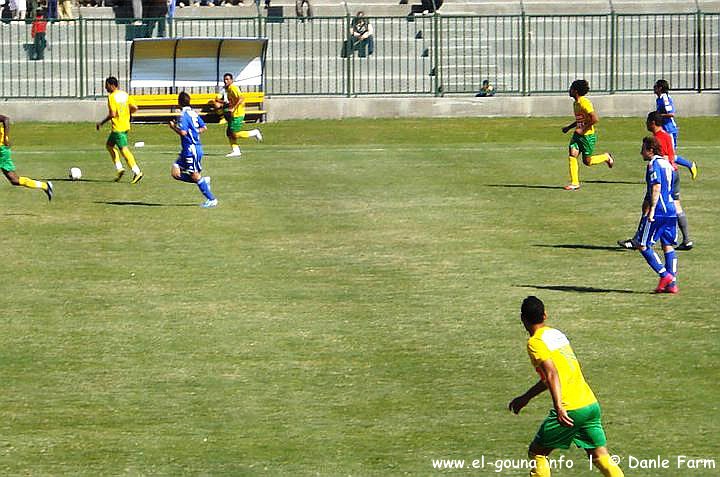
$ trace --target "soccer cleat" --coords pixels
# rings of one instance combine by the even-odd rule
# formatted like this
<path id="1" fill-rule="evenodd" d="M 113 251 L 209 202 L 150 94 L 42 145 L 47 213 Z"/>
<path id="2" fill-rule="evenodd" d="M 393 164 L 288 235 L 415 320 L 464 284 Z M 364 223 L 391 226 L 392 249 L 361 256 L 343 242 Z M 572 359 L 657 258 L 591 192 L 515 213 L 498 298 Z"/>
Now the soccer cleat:
<path id="1" fill-rule="evenodd" d="M 116 177 L 114 180 L 115 182 L 119 182 L 123 176 L 125 172 L 125 170 L 123 169 L 118 169 L 116 173 Z"/>
<path id="2" fill-rule="evenodd" d="M 564 185 L 564 190 L 569 191 L 574 191 L 579 190 L 580 186 L 581 185 L 569 184 L 565 186 Z"/>
<path id="3" fill-rule="evenodd" d="M 48 201 L 51 201 L 53 197 L 54 194 L 54 190 L 53 185 L 51 181 L 47 181 L 47 189 L 43 191 L 46 193 L 46 194 L 48 198 Z"/>
<path id="4" fill-rule="evenodd" d="M 239 151 L 232 151 L 232 152 L 228 154 L 227 153 L 225 157 L 239 157 L 243 154 Z"/>
<path id="5" fill-rule="evenodd" d="M 143 178 L 143 174 L 144 173 L 140 172 L 136 174 L 135 173 L 131 182 L 132 184 L 136 184 Z"/>
<path id="6" fill-rule="evenodd" d="M 629 240 L 618 240 L 617 243 L 621 248 L 630 249 L 634 249 L 637 247 L 636 246 L 632 239 L 627 239 Z"/>
<path id="7" fill-rule="evenodd" d="M 673 294 L 677 294 L 679 292 L 679 288 L 676 283 L 672 282 L 674 283 L 669 284 L 663 291 L 665 293 Z"/>
<path id="8" fill-rule="evenodd" d="M 613 168 L 615 162 L 613 157 L 611 153 L 608 152 L 607 154 L 608 158 L 606 162 L 609 168 Z"/>
<path id="9" fill-rule="evenodd" d="M 696 180 L 698 173 L 698 169 L 696 164 L 693 160 L 690 170 L 692 180 Z"/>
<path id="10" fill-rule="evenodd" d="M 668 273 L 665 276 L 661 277 L 655 290 L 655 293 L 663 293 L 668 286 L 673 282 L 674 282 L 675 278 L 672 274 Z"/>
<path id="11" fill-rule="evenodd" d="M 675 248 L 676 250 L 687 251 L 691 250 L 694 246 L 694 244 L 692 240 L 690 240 L 682 243 Z"/>
<path id="12" fill-rule="evenodd" d="M 205 208 L 213 208 L 217 206 L 218 204 L 218 200 L 216 199 L 211 199 L 213 200 L 208 199 L 200 205 L 200 207 Z"/>
<path id="13" fill-rule="evenodd" d="M 257 133 L 255 137 L 255 138 L 257 142 L 261 142 L 263 141 L 263 137 L 261 132 L 259 131 L 261 130 L 256 129 Z"/>

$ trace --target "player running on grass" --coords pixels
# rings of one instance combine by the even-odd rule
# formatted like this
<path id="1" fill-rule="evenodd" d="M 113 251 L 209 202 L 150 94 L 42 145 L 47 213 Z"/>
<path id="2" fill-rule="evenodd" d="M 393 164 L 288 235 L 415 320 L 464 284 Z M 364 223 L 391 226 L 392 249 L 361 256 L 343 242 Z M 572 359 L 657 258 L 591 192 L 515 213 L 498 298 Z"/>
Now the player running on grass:
<path id="1" fill-rule="evenodd" d="M 195 183 L 207 200 L 200 206 L 204 208 L 217 207 L 218 201 L 212 193 L 210 187 L 210 177 L 203 177 L 201 173 L 202 169 L 201 164 L 203 153 L 202 146 L 199 135 L 207 129 L 204 122 L 190 106 L 191 98 L 187 92 L 181 92 L 178 97 L 178 103 L 182 110 L 181 115 L 178 121 L 170 121 L 169 126 L 181 139 L 181 151 L 176 161 L 172 166 L 171 174 L 174 179 L 190 183 Z"/>
<path id="2" fill-rule="evenodd" d="M 116 168 L 116 182 L 120 180 L 125 172 L 120 159 L 121 155 L 134 173 L 131 183 L 136 184 L 142 179 L 143 174 L 138 166 L 134 157 L 128 146 L 128 133 L 130 129 L 130 117 L 138 108 L 127 93 L 119 89 L 119 84 L 117 78 L 111 76 L 106 79 L 105 88 L 108 93 L 108 115 L 102 120 L 95 124 L 98 131 L 106 122 L 111 121 L 111 132 L 106 142 L 106 147 Z"/>
<path id="3" fill-rule="evenodd" d="M 551 472 L 547 457 L 555 448 L 568 449 L 572 443 L 584 449 L 596 467 L 607 477 L 624 477 L 623 471 L 611 459 L 606 447 L 606 438 L 601 419 L 601 411 L 598 401 L 584 378 L 578 361 L 567 337 L 560 331 L 546 325 L 547 318 L 543 302 L 535 296 L 529 296 L 523 302 L 521 308 L 521 320 L 530 337 L 527 342 L 527 350 L 531 361 L 541 379 L 522 395 L 515 398 L 509 403 L 509 409 L 517 415 L 534 397 L 548 389 L 552 398 L 554 407 L 541 425 L 529 447 L 529 457 L 533 460 L 530 477 L 551 477 Z"/>
<path id="4" fill-rule="evenodd" d="M 670 85 L 665 79 L 660 79 L 655 84 L 653 90 L 657 97 L 656 102 L 656 110 L 662 117 L 662 128 L 671 135 L 673 139 L 673 148 L 677 151 L 679 129 L 675 120 L 675 108 L 673 99 L 669 95 Z M 676 155 L 676 162 L 690 171 L 692 180 L 696 180 L 698 169 L 695 162 Z"/>
<path id="5" fill-rule="evenodd" d="M 10 138 L 9 134 L 10 130 L 10 117 L 0 114 L 0 169 L 8 180 L 14 186 L 21 186 L 34 189 L 42 189 L 46 194 L 50 202 L 53 197 L 54 191 L 52 182 L 48 181 L 39 181 L 23 176 L 19 176 L 15 173 L 16 168 L 12 159 Z"/>
<path id="6" fill-rule="evenodd" d="M 244 119 L 245 113 L 244 99 L 237 85 L 234 84 L 233 75 L 230 73 L 225 73 L 223 77 L 226 103 L 221 99 L 215 100 L 216 107 L 227 110 L 227 126 L 226 135 L 233 150 L 225 157 L 238 157 L 242 155 L 238 143 L 238 138 L 248 138 L 253 137 L 260 143 L 263 138 L 261 132 L 257 129 L 253 129 L 249 131 L 242 131 L 242 127 Z"/>
<path id="7" fill-rule="evenodd" d="M 574 130 L 572 138 L 569 144 L 569 155 L 568 159 L 570 183 L 563 189 L 571 191 L 580 189 L 578 156 L 582 154 L 584 165 L 591 166 L 605 162 L 610 169 L 614 164 L 614 157 L 609 153 L 593 155 L 596 141 L 596 137 L 594 125 L 598 123 L 599 119 L 590 100 L 585 97 L 589 91 L 589 83 L 585 80 L 574 80 L 569 89 L 569 95 L 575 100 L 573 105 L 575 121 L 562 129 L 563 133 Z"/>

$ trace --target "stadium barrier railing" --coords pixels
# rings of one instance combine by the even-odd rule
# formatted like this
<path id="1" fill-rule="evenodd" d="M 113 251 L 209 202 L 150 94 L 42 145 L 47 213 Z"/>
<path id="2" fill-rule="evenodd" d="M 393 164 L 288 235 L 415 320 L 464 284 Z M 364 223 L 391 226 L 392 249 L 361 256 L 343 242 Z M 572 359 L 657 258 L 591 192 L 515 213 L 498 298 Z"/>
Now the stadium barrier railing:
<path id="1" fill-rule="evenodd" d="M 374 52 L 363 57 L 346 49 L 352 16 L 315 17 L 310 21 L 292 17 L 269 19 L 265 17 L 145 19 L 138 25 L 131 19 L 90 19 L 60 20 L 49 24 L 44 60 L 32 60 L 31 24 L 18 20 L 5 20 L 0 26 L 3 54 L 0 63 L 0 98 L 94 98 L 104 96 L 103 79 L 114 74 L 124 86 L 128 82 L 130 44 L 134 38 L 203 36 L 246 37 L 267 37 L 269 41 L 263 90 L 267 95 L 343 96 L 378 95 L 434 95 L 475 93 L 484 79 L 491 80 L 499 94 L 526 95 L 565 92 L 572 79 L 586 78 L 594 92 L 648 91 L 660 76 L 668 80 L 675 91 L 720 91 L 720 14 L 698 12 L 673 14 L 521 15 L 460 16 L 424 15 L 405 17 L 370 17 L 375 33 Z M 147 89 L 137 94 L 168 94 L 176 91 Z M 209 93 L 202 89 L 190 93 Z"/>

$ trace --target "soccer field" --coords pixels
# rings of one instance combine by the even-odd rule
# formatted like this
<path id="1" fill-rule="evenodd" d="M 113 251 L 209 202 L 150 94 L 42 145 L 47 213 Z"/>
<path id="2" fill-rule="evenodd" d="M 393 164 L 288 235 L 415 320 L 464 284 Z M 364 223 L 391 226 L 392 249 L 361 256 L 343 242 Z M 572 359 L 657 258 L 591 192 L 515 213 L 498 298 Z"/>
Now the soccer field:
<path id="1" fill-rule="evenodd" d="M 682 199 L 697 248 L 679 253 L 679 295 L 652 295 L 657 279 L 638 252 L 618 249 L 615 242 L 634 233 L 644 192 L 644 164 L 639 153 L 645 118 L 601 119 L 598 150 L 614 152 L 616 167 L 581 167 L 582 190 L 565 192 L 568 136 L 559 131 L 570 119 L 496 119 L 297 121 L 261 125 L 265 143 L 244 142 L 242 159 L 228 159 L 223 127 L 215 124 L 205 136 L 204 166 L 220 205 L 211 211 L 196 207 L 203 199 L 196 187 L 170 179 L 169 171 L 178 151 L 178 138 L 165 126 L 135 126 L 130 139 L 147 145 L 134 151 L 146 177 L 137 185 L 113 182 L 114 170 L 103 145 L 108 131 L 96 132 L 93 124 L 13 124 L 13 157 L 21 175 L 54 180 L 56 196 L 50 204 L 43 193 L 2 184 L 0 194 L 4 251 L 0 347 L 0 475 L 289 475 L 527 475 L 527 470 L 507 469 L 500 473 L 487 462 L 526 458 L 527 445 L 552 404 L 548 393 L 538 397 L 518 416 L 507 412 L 507 403 L 537 381 L 525 350 L 526 333 L 519 320 L 520 302 L 529 294 L 545 300 L 550 322 L 569 337 L 603 409 L 611 453 L 620 455 L 627 476 L 713 476 L 719 469 L 678 468 L 677 455 L 718 461 L 719 330 L 720 236 L 717 206 L 720 196 L 718 118 L 681 118 L 680 152 L 701 166 L 697 182 L 682 172 Z M 574 468 L 554 472 L 557 476 L 593 476 L 580 449 L 552 455 L 574 460 Z M 485 460 L 485 469 L 439 471 L 433 468 L 432 459 Z M 630 458 L 649 459 L 668 458 L 669 469 L 629 469 Z M 70 166 L 83 168 L 83 181 L 65 180 Z"/>

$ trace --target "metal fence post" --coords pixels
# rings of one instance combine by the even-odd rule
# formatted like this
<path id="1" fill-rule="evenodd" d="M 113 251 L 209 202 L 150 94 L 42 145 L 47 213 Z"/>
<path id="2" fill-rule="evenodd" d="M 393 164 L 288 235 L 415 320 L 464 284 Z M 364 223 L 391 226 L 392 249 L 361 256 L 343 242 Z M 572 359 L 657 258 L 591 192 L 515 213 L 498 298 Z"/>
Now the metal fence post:
<path id="1" fill-rule="evenodd" d="M 434 95 L 437 97 L 443 95 L 443 82 L 441 76 L 443 73 L 443 69 L 440 63 L 441 58 L 440 54 L 441 44 L 441 36 L 439 30 L 440 16 L 436 10 L 433 15 L 433 41 L 434 45 L 433 50 L 434 59 L 433 59 L 436 72 L 433 79 L 434 83 Z"/>
<path id="2" fill-rule="evenodd" d="M 521 32 L 520 36 L 521 66 L 521 95 L 528 95 L 528 89 L 527 80 L 528 68 L 526 55 L 527 41 L 527 20 L 524 6 L 521 1 Z"/>
<path id="3" fill-rule="evenodd" d="M 83 17 L 75 21 L 79 22 L 77 30 L 77 36 L 76 40 L 77 42 L 76 49 L 77 53 L 79 86 L 78 93 L 80 98 L 86 98 L 85 86 L 87 81 L 86 75 L 84 47 L 85 45 L 85 29 L 86 21 Z"/>
<path id="4" fill-rule="evenodd" d="M 345 43 L 342 48 L 344 49 L 345 55 L 345 72 L 346 80 L 345 84 L 346 88 L 346 97 L 352 97 L 352 59 L 354 56 L 354 52 L 351 48 L 352 43 L 351 26 L 352 20 L 349 12 L 346 6 L 345 29 Z"/>
<path id="5" fill-rule="evenodd" d="M 610 40 L 609 63 L 608 65 L 609 69 L 609 93 L 614 93 L 616 86 L 616 76 L 617 54 L 616 48 L 617 44 L 616 39 L 616 25 L 617 17 L 611 3 L 610 20 Z"/>
<path id="6" fill-rule="evenodd" d="M 696 60 L 697 64 L 696 68 L 697 74 L 696 83 L 696 88 L 698 93 L 702 92 L 704 75 L 703 76 L 704 62 L 703 63 L 704 56 L 703 52 L 704 44 L 703 19 L 703 14 L 698 5 L 698 8 L 695 15 L 696 25 Z"/>

